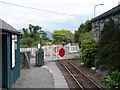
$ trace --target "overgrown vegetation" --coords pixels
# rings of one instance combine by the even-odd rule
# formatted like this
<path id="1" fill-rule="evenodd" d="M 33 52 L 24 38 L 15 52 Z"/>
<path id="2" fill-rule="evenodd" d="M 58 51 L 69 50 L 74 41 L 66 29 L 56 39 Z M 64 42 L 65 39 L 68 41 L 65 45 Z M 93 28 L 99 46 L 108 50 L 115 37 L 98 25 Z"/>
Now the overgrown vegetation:
<path id="1" fill-rule="evenodd" d="M 79 37 L 78 42 L 81 46 L 82 41 L 86 40 L 87 39 L 92 39 L 92 29 L 91 31 L 83 33 L 82 33 L 79 35 L 80 39 Z"/>
<path id="2" fill-rule="evenodd" d="M 91 31 L 92 27 L 92 22 L 89 20 L 85 21 L 87 22 L 81 24 L 78 29 L 79 30 L 76 30 L 74 35 L 74 39 L 76 43 L 79 43 L 79 47 L 82 48 L 81 60 L 83 61 L 85 66 L 90 67 L 94 66 L 95 55 L 96 53 L 96 48 L 97 46 L 95 40 L 92 39 L 92 29 Z"/>
<path id="3" fill-rule="evenodd" d="M 65 42 L 66 44 L 69 43 L 73 43 L 74 41 L 74 37 L 73 33 L 69 30 L 63 30 L 65 29 L 61 30 L 55 30 L 53 34 L 52 33 L 52 38 L 55 40 L 53 41 L 58 43 L 56 44 L 61 44 L 61 42 Z"/>
<path id="4" fill-rule="evenodd" d="M 104 68 L 111 70 L 119 70 L 120 72 L 120 59 L 119 61 L 120 57 L 120 32 L 117 25 L 115 23 L 111 18 L 110 21 L 105 24 L 103 29 L 101 33 L 101 37 L 98 43 L 98 50 L 97 57 L 100 63 L 100 64 L 104 66 Z"/>
<path id="5" fill-rule="evenodd" d="M 110 88 L 120 88 L 120 72 L 119 71 L 115 71 L 110 73 L 109 74 L 109 75 L 104 77 L 102 81 L 102 83 L 109 87 Z"/>
<path id="6" fill-rule="evenodd" d="M 92 31 L 90 31 L 92 26 L 89 20 L 87 23 L 89 22 L 89 30 L 85 29 L 85 27 L 87 24 L 81 24 L 77 32 L 76 30 L 74 36 L 75 42 L 79 42 L 80 45 L 81 43 L 82 52 L 81 56 L 81 60 L 83 61 L 85 66 L 90 67 L 95 66 L 97 68 L 98 66 L 102 66 L 102 69 L 111 71 L 110 72 L 110 73 L 102 79 L 102 83 L 106 85 L 110 88 L 120 88 L 120 57 L 120 31 L 117 24 L 113 21 L 115 20 L 110 19 L 107 23 L 106 22 L 102 31 L 101 30 L 101 35 L 100 39 L 97 44 L 95 41 L 96 40 L 91 39 L 92 37 Z"/>
<path id="7" fill-rule="evenodd" d="M 120 71 L 119 73 L 120 69 L 120 59 L 119 61 L 120 57 L 120 31 L 117 24 L 113 21 L 115 20 L 110 19 L 104 26 L 103 31 L 102 29 L 100 40 L 98 42 L 98 48 L 97 57 L 99 64 L 99 65 L 103 65 L 104 67 L 104 69 L 106 69 L 110 71 L 110 73 L 102 79 L 102 83 L 109 87 L 110 88 L 120 88 Z"/>
<path id="8" fill-rule="evenodd" d="M 38 30 L 42 28 L 43 27 L 41 27 L 37 25 L 35 26 L 31 24 L 29 24 L 29 29 L 23 28 L 23 32 L 24 32 L 23 36 L 20 40 L 20 47 L 23 48 L 33 47 L 37 47 L 38 43 L 40 43 L 40 38 L 39 37 Z M 47 33 L 46 35 L 46 31 L 45 33 L 42 29 L 42 31 L 44 34 L 42 40 L 42 45 L 46 45 L 46 43 L 50 41 L 49 38 L 46 37 Z"/>
<path id="9" fill-rule="evenodd" d="M 90 67 L 94 66 L 95 58 L 97 50 L 97 45 L 94 39 L 87 39 L 83 41 L 81 45 L 82 50 L 81 59 L 84 63 L 85 66 Z"/>
<path id="10" fill-rule="evenodd" d="M 81 45 L 81 42 L 84 40 L 93 38 L 92 37 L 92 22 L 89 20 L 85 21 L 87 22 L 81 24 L 78 29 L 79 30 L 75 30 L 74 39 L 75 42 L 80 44 L 78 45 Z"/>

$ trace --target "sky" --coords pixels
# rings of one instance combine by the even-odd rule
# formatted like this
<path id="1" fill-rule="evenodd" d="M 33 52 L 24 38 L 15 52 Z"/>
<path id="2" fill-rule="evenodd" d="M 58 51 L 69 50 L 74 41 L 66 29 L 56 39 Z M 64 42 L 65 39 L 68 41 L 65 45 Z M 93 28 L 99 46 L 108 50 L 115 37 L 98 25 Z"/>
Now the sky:
<path id="1" fill-rule="evenodd" d="M 84 23 L 86 20 L 91 19 L 94 17 L 94 6 L 98 4 L 103 4 L 105 5 L 100 5 L 96 7 L 96 16 L 97 16 L 109 10 L 118 5 L 118 3 L 120 0 L 0 0 L 1 1 L 14 4 L 35 8 L 40 10 L 37 10 L 20 7 L 14 6 L 6 4 L 0 2 L 0 18 L 18 30 L 24 28 L 28 28 L 29 23 L 30 24 L 37 25 L 41 26 L 44 31 L 49 31 L 53 32 L 55 30 L 60 30 L 62 29 L 69 30 L 74 33 L 74 30 L 77 30 L 81 23 Z M 59 14 L 48 12 L 49 11 L 60 13 L 66 13 L 64 14 Z M 46 11 L 40 11 L 42 10 L 48 10 Z M 69 15 L 66 15 L 67 14 Z"/>

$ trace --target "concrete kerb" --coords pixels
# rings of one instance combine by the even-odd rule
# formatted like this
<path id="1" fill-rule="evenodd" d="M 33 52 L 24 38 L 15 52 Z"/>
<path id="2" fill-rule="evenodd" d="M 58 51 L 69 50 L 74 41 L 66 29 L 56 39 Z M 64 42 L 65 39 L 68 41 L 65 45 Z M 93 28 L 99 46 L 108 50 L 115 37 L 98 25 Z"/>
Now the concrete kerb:
<path id="1" fill-rule="evenodd" d="M 60 70 L 56 65 L 55 62 L 51 62 L 45 61 L 45 65 L 43 66 L 42 67 L 42 68 L 46 68 L 47 69 L 52 73 L 54 81 L 54 87 L 57 88 L 69 88 L 67 82 L 66 83 L 65 79 Z"/>
<path id="2" fill-rule="evenodd" d="M 45 65 L 44 65 L 41 67 L 34 67 L 34 64 L 35 58 L 31 60 L 32 65 L 31 66 L 32 68 L 23 73 L 25 74 L 21 76 L 11 88 L 53 88 L 58 89 L 56 88 L 61 88 L 69 90 L 69 88 L 66 81 L 65 80 L 65 79 L 60 70 L 55 63 L 56 62 L 51 62 L 45 61 Z"/>

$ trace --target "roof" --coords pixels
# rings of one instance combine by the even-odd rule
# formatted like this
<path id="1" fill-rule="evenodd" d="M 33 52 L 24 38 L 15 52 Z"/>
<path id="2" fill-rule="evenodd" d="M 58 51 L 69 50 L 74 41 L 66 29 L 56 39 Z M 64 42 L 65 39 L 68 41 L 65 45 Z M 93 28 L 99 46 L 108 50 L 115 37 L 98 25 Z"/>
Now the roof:
<path id="1" fill-rule="evenodd" d="M 0 19 L 0 30 L 2 30 L 13 33 L 20 33 L 20 32 L 7 23 Z"/>
<path id="2" fill-rule="evenodd" d="M 96 17 L 91 20 L 93 22 L 101 19 L 111 15 L 116 13 L 120 12 L 120 5 L 119 5 L 115 7 L 100 15 Z"/>

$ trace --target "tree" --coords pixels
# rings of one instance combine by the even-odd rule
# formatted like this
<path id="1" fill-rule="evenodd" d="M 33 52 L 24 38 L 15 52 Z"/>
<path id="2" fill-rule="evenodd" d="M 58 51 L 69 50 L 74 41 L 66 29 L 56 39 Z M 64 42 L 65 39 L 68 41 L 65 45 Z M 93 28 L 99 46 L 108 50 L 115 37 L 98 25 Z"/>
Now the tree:
<path id="1" fill-rule="evenodd" d="M 70 30 L 66 30 L 62 29 L 64 30 L 55 30 L 53 34 L 52 35 L 52 39 L 53 37 L 54 41 L 60 42 L 64 41 L 65 43 L 69 43 L 73 42 L 73 34 Z"/>
<path id="2" fill-rule="evenodd" d="M 92 24 L 90 20 L 85 21 L 87 22 L 81 24 L 78 29 L 79 30 L 75 30 L 74 39 L 74 40 L 77 44 L 79 40 L 80 37 L 81 39 L 81 35 L 79 34 L 90 32 L 92 28 Z"/>
<path id="3" fill-rule="evenodd" d="M 89 20 L 88 19 L 85 23 L 85 32 L 90 32 L 88 31 L 92 30 L 92 22 Z"/>
<path id="4" fill-rule="evenodd" d="M 91 31 L 84 33 L 82 33 L 79 35 L 78 42 L 81 46 L 82 41 L 86 40 L 87 39 L 92 39 L 92 30 Z"/>
<path id="5" fill-rule="evenodd" d="M 21 38 L 20 43 L 21 47 L 26 47 L 24 48 L 29 47 L 37 47 L 37 46 L 40 41 L 39 35 L 37 31 L 40 29 L 41 29 L 43 28 L 37 25 L 36 26 L 31 24 L 29 24 L 29 30 L 25 28 L 23 28 L 24 33 L 22 39 Z M 46 37 L 47 33 L 46 32 L 42 30 L 42 31 L 44 34 L 42 40 L 43 38 L 42 43 L 43 41 L 42 45 L 45 45 L 48 41 L 49 43 L 49 38 Z"/>
<path id="6" fill-rule="evenodd" d="M 85 24 L 82 23 L 78 29 L 78 33 L 81 34 L 79 33 L 84 33 L 85 31 Z"/>
<path id="7" fill-rule="evenodd" d="M 78 39 L 79 35 L 79 34 L 77 30 L 75 30 L 74 39 L 75 43 L 77 43 L 79 38 Z"/>
<path id="8" fill-rule="evenodd" d="M 24 29 L 22 29 L 25 35 L 26 37 L 28 33 L 28 29 L 22 28 Z"/>
<path id="9" fill-rule="evenodd" d="M 119 61 L 120 57 L 120 31 L 117 24 L 113 21 L 115 20 L 110 19 L 110 21 L 105 24 L 103 29 L 101 33 L 101 37 L 99 41 L 98 42 L 98 50 L 97 57 L 100 63 L 101 64 L 102 64 L 105 68 L 113 70 L 119 69 L 120 71 L 120 59 Z"/>
<path id="10" fill-rule="evenodd" d="M 29 24 L 29 28 L 30 32 L 36 34 L 38 32 L 36 31 L 43 28 L 37 25 L 35 26 L 31 24 Z"/>

